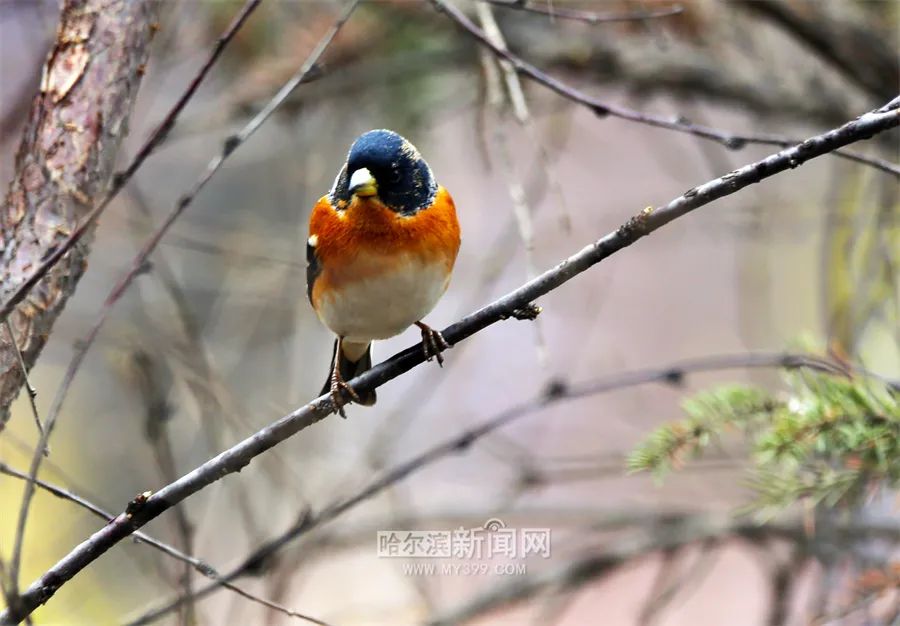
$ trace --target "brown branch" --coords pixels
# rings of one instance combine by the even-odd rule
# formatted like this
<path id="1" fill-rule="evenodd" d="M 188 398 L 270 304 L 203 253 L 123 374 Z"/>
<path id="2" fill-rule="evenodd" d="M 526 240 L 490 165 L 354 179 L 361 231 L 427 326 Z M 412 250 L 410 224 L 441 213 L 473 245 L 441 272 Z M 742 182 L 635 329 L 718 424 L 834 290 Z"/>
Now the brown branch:
<path id="1" fill-rule="evenodd" d="M 900 96 L 880 109 L 867 113 L 838 128 L 810 138 L 798 145 L 772 155 L 689 190 L 662 207 L 646 209 L 613 232 L 583 249 L 518 289 L 445 329 L 442 336 L 453 345 L 528 306 L 536 299 L 548 293 L 605 259 L 672 221 L 700 207 L 844 146 L 900 125 Z M 22 603 L 0 615 L 0 621 L 20 621 L 53 595 L 57 589 L 118 542 L 174 505 L 230 473 L 239 471 L 254 458 L 296 433 L 329 416 L 334 409 L 331 397 L 327 394 L 288 414 L 220 454 L 148 498 L 134 501 L 128 510 L 80 544 L 33 583 L 22 596 Z M 350 382 L 357 391 L 371 390 L 425 362 L 421 343 L 392 357 Z"/>
<path id="2" fill-rule="evenodd" d="M 3 323 L 9 339 L 10 345 L 14 350 L 23 378 L 24 385 L 27 392 L 33 416 L 39 435 L 43 436 L 44 430 L 37 407 L 35 400 L 37 395 L 37 391 L 30 381 L 28 374 L 28 369 L 21 352 L 10 321 L 7 318 Z M 43 453 L 47 454 L 48 450 L 44 448 Z"/>
<path id="3" fill-rule="evenodd" d="M 152 547 L 167 555 L 180 561 L 191 567 L 204 576 L 217 581 L 222 577 L 213 567 L 204 561 L 179 550 L 138 530 L 132 535 L 136 541 Z M 112 521 L 115 516 L 83 497 L 59 486 L 37 479 L 34 484 L 52 495 L 75 504 L 107 522 Z M 221 582 L 222 586 L 253 602 L 280 612 L 291 617 L 296 617 L 323 626 L 328 626 L 326 623 L 255 595 L 231 583 Z M 28 475 L 0 462 L 0 473 L 15 478 L 25 481 L 30 480 Z M 0 583 L 4 578 L 2 568 L 0 568 Z"/>

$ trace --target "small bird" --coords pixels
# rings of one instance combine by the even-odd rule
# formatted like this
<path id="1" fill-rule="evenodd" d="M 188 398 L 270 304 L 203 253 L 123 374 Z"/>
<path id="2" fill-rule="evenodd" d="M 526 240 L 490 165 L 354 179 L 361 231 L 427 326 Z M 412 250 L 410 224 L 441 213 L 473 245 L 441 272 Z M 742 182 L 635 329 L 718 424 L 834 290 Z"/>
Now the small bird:
<path id="1" fill-rule="evenodd" d="M 309 299 L 320 320 L 336 335 L 331 370 L 321 393 L 330 393 L 336 410 L 344 417 L 342 390 L 355 402 L 370 407 L 377 399 L 374 391 L 356 393 L 346 382 L 371 368 L 371 341 L 387 339 L 415 324 L 421 331 L 426 359 L 443 364 L 442 351 L 450 347 L 440 333 L 422 322 L 447 289 L 460 244 L 460 231 L 453 200 L 447 190 L 436 182 L 430 168 L 413 145 L 397 133 L 385 129 L 366 132 L 354 142 L 330 192 L 318 200 L 311 214 L 307 247 L 307 286 Z"/>

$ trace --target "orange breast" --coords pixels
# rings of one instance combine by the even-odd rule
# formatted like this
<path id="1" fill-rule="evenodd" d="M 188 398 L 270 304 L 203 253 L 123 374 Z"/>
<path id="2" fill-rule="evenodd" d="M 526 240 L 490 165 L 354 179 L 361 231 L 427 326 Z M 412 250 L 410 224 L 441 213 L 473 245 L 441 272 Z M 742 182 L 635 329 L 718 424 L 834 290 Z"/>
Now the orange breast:
<path id="1" fill-rule="evenodd" d="M 410 216 L 402 216 L 388 208 L 375 198 L 353 198 L 345 210 L 338 212 L 333 209 L 327 196 L 319 200 L 311 215 L 309 233 L 316 238 L 315 249 L 322 271 L 316 280 L 311 295 L 315 307 L 322 293 L 390 270 L 383 261 L 379 263 L 356 262 L 371 257 L 378 257 L 389 260 L 393 255 L 399 260 L 413 258 L 429 265 L 439 263 L 445 264 L 448 276 L 452 269 L 460 246 L 460 232 L 453 201 L 446 189 L 439 187 L 431 206 Z"/>

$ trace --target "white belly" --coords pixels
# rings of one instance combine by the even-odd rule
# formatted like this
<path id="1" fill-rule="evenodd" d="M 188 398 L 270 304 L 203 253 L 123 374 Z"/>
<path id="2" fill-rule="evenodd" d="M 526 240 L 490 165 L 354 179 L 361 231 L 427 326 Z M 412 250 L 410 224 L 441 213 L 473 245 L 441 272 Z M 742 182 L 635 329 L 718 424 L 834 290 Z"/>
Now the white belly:
<path id="1" fill-rule="evenodd" d="M 399 264 L 391 271 L 349 282 L 332 291 L 329 297 L 322 297 L 317 313 L 324 324 L 337 334 L 352 342 L 368 342 L 372 340 L 385 339 L 401 333 L 415 322 L 424 318 L 434 307 L 446 289 L 450 277 L 444 264 L 423 265 L 419 262 Z"/>

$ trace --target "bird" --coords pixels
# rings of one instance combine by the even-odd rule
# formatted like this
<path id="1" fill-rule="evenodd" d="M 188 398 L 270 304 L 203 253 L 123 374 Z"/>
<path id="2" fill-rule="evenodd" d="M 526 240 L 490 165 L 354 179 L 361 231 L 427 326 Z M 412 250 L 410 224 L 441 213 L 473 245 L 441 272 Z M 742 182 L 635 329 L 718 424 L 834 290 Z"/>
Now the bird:
<path id="1" fill-rule="evenodd" d="M 450 346 L 441 333 L 422 321 L 447 290 L 461 243 L 460 229 L 453 200 L 447 189 L 437 183 L 430 167 L 411 142 L 392 130 L 381 129 L 364 132 L 353 143 L 330 191 L 319 199 L 311 212 L 307 245 L 307 296 L 320 321 L 336 335 L 329 375 L 320 394 L 330 394 L 335 411 L 346 417 L 343 406 L 349 400 L 364 406 L 375 405 L 376 391 L 356 391 L 346 382 L 372 368 L 372 342 L 396 336 L 415 324 L 420 329 L 425 357 L 443 366 L 442 352 Z"/>

